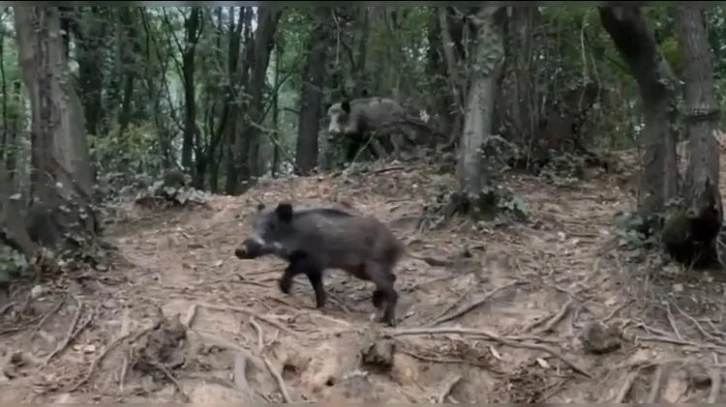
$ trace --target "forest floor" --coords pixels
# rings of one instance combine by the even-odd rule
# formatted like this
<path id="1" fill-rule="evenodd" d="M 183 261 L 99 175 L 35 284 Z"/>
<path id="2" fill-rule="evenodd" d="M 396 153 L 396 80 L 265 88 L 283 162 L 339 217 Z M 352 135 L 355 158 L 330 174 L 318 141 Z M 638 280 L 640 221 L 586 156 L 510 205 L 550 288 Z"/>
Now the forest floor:
<path id="1" fill-rule="evenodd" d="M 454 221 L 439 230 L 422 232 L 415 226 L 425 204 L 455 183 L 451 175 L 437 175 L 431 164 L 380 164 L 379 169 L 355 175 L 302 177 L 264 182 L 240 197 L 215 196 L 204 206 L 165 210 L 126 205 L 104 235 L 119 249 L 110 271 L 89 273 L 13 295 L 14 307 L 5 307 L 0 333 L 0 402 L 227 402 L 231 401 L 460 402 L 581 402 L 646 401 L 681 402 L 726 401 L 720 389 L 726 346 L 723 279 L 717 274 L 687 272 L 672 264 L 663 265 L 659 256 L 619 250 L 612 226 L 615 213 L 633 208 L 635 200 L 625 174 L 600 174 L 569 188 L 553 186 L 535 177 L 509 174 L 501 182 L 524 200 L 530 223 Z M 371 285 L 330 269 L 324 283 L 331 297 L 324 309 L 315 309 L 312 291 L 305 277 L 299 277 L 290 295 L 281 294 L 276 284 L 285 263 L 272 257 L 242 261 L 233 256 L 234 250 L 250 232 L 250 217 L 258 201 L 272 204 L 288 198 L 298 203 L 344 201 L 389 223 L 411 252 L 447 260 L 447 266 L 435 267 L 408 256 L 398 265 L 399 323 L 394 329 L 372 321 Z"/>

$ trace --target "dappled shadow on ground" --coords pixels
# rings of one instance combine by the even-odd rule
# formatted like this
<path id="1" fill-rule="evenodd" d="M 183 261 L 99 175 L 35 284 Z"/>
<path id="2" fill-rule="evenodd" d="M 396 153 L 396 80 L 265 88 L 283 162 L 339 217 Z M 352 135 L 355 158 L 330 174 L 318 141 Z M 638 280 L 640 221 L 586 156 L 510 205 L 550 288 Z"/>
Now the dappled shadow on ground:
<path id="1" fill-rule="evenodd" d="M 605 175 L 572 188 L 558 188 L 528 176 L 509 175 L 501 182 L 523 198 L 531 221 L 526 224 L 454 221 L 438 231 L 421 231 L 417 219 L 432 196 L 450 189 L 454 181 L 426 165 L 388 165 L 357 175 L 294 178 L 263 183 L 240 197 L 213 197 L 207 207 L 155 210 L 128 205 L 106 235 L 119 248 L 114 269 L 71 280 L 62 279 L 29 297 L 25 291 L 14 295 L 15 306 L 3 310 L 0 402 L 172 402 L 280 401 L 411 402 L 506 402 L 719 401 L 720 354 L 726 352 L 722 330 L 722 284 L 710 282 L 708 274 L 691 275 L 647 257 L 636 262 L 613 249 L 612 215 L 635 204 L 624 181 Z M 240 261 L 232 253 L 250 230 L 249 220 L 258 202 L 274 203 L 282 199 L 310 205 L 324 200 L 348 203 L 389 223 L 411 252 L 446 259 L 447 267 L 434 267 L 408 256 L 398 266 L 399 324 L 395 329 L 372 322 L 371 285 L 332 269 L 324 282 L 331 297 L 325 309 L 316 310 L 310 284 L 300 277 L 289 296 L 281 293 L 275 284 L 285 264 L 273 258 Z"/>

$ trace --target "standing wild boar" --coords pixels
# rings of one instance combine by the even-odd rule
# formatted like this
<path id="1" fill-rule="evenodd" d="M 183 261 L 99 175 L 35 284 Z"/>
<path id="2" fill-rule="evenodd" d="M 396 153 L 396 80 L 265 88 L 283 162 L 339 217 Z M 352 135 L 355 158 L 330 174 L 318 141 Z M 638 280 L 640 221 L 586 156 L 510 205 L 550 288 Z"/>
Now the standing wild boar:
<path id="1" fill-rule="evenodd" d="M 367 143 L 367 137 L 384 130 L 394 130 L 391 135 L 391 142 L 394 148 L 394 156 L 399 157 L 405 139 L 401 131 L 405 131 L 399 125 L 407 122 L 405 110 L 394 99 L 377 97 L 370 97 L 343 101 L 332 105 L 328 110 L 327 114 L 329 121 L 328 132 L 331 138 L 347 137 L 350 143 L 346 156 L 347 161 L 353 160 L 358 152 Z M 371 141 L 377 154 L 381 155 L 382 150 L 375 140 Z"/>
<path id="2" fill-rule="evenodd" d="M 275 208 L 265 208 L 264 204 L 259 204 L 253 235 L 234 251 L 238 258 L 251 258 L 272 253 L 290 262 L 278 283 L 282 292 L 289 293 L 295 274 L 305 274 L 313 287 L 318 308 L 323 307 L 326 301 L 326 294 L 322 282 L 323 270 L 333 268 L 339 268 L 363 280 L 373 282 L 376 286 L 372 300 L 375 307 L 379 308 L 386 303 L 383 312 L 377 321 L 395 325 L 395 311 L 398 295 L 394 287 L 395 279 L 394 268 L 404 253 L 404 246 L 383 223 L 372 217 L 359 215 L 339 209 L 327 208 L 317 208 L 294 210 L 290 203 L 281 203 Z"/>

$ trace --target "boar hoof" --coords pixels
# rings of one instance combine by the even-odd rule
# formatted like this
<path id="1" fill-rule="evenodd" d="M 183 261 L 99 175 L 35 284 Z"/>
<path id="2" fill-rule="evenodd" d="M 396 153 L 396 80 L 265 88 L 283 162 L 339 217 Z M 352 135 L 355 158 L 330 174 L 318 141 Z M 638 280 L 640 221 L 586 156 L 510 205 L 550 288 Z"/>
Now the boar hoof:
<path id="1" fill-rule="evenodd" d="M 289 294 L 292 285 L 292 281 L 289 279 L 280 279 L 278 282 L 279 287 L 281 291 L 285 294 Z"/>

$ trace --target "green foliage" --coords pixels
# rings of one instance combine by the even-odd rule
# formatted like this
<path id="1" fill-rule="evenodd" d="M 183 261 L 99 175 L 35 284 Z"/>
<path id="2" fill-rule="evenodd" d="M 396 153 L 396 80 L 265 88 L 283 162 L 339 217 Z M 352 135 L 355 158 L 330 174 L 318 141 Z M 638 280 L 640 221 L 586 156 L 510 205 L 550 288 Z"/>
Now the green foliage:
<path id="1" fill-rule="evenodd" d="M 7 286 L 11 280 L 16 278 L 22 275 L 26 272 L 28 265 L 24 255 L 11 247 L 4 244 L 0 243 L 0 287 Z"/>
<path id="2" fill-rule="evenodd" d="M 664 218 L 660 215 L 642 215 L 636 212 L 619 212 L 615 217 L 615 225 L 614 230 L 616 235 L 620 238 L 618 246 L 630 249 L 637 249 L 641 248 L 648 249 L 654 248 L 660 244 L 659 237 L 659 233 L 662 228 Z"/>

